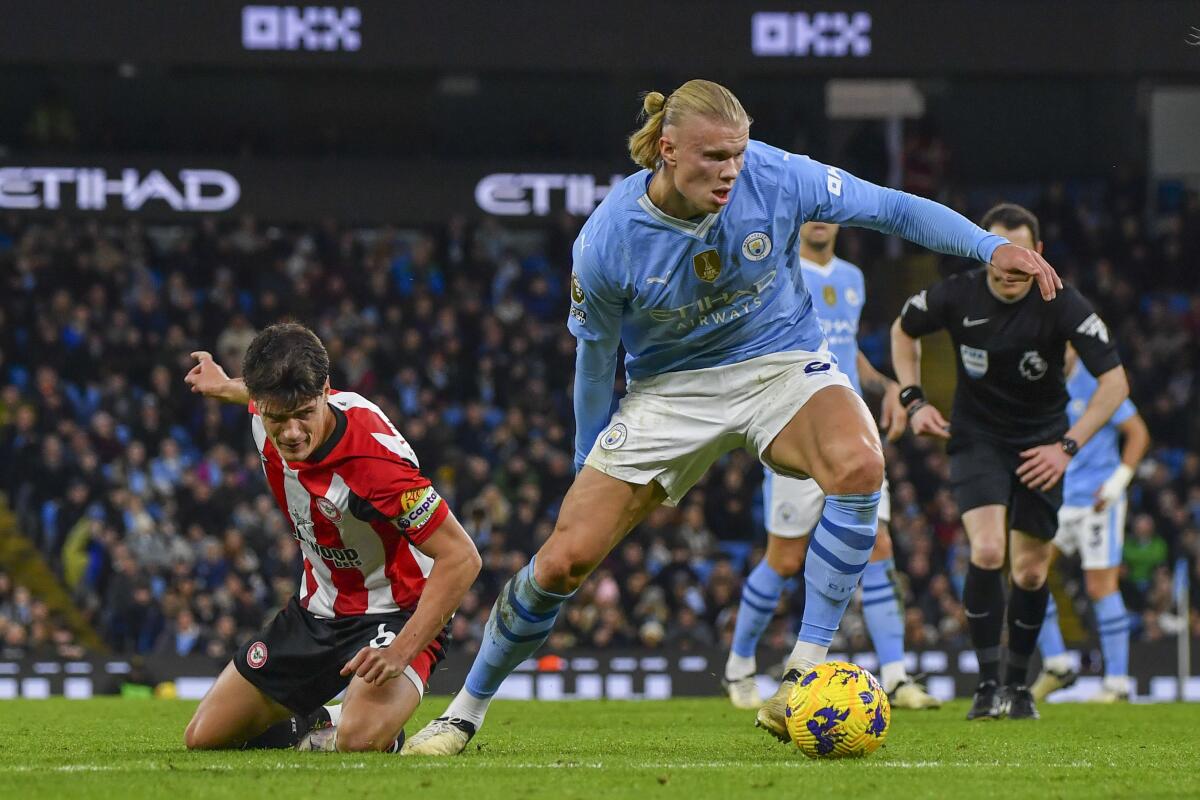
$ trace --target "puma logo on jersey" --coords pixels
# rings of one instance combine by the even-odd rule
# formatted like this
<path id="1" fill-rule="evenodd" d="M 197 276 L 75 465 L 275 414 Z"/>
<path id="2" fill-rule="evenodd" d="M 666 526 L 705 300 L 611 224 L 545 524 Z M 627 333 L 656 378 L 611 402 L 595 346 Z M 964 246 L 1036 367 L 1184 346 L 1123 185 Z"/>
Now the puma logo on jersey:
<path id="1" fill-rule="evenodd" d="M 968 317 L 970 316 L 964 316 L 962 323 L 963 327 L 973 327 L 987 323 L 990 318 L 982 318 L 973 320 Z"/>
<path id="2" fill-rule="evenodd" d="M 1098 339 L 1106 344 L 1110 342 L 1108 330 L 1106 326 L 1096 313 L 1092 313 L 1077 327 L 1076 332 L 1084 335 L 1091 336 Z"/>

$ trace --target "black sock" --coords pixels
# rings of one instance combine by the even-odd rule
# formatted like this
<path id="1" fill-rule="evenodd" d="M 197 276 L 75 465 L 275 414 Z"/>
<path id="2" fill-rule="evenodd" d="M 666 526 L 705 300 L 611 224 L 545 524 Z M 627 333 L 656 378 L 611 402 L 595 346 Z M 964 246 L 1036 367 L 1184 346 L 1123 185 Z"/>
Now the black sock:
<path id="1" fill-rule="evenodd" d="M 242 745 L 242 749 L 284 749 L 294 747 L 313 726 L 322 721 L 328 722 L 330 718 L 327 710 L 323 706 L 309 715 L 297 715 L 274 725 Z"/>
<path id="2" fill-rule="evenodd" d="M 984 569 L 970 563 L 963 590 L 963 598 L 970 638 L 976 653 L 979 666 L 980 681 L 999 681 L 1000 644 L 1004 612 L 1004 600 L 1003 583 L 1000 569 Z"/>
<path id="3" fill-rule="evenodd" d="M 1044 583 L 1038 589 L 1030 590 L 1023 589 L 1014 583 L 1011 588 L 1008 610 L 1008 644 L 1009 654 L 1006 672 L 1006 683 L 1011 686 L 1027 685 L 1029 660 L 1036 648 L 1038 639 L 1045 615 L 1049 596 L 1048 586 Z"/>

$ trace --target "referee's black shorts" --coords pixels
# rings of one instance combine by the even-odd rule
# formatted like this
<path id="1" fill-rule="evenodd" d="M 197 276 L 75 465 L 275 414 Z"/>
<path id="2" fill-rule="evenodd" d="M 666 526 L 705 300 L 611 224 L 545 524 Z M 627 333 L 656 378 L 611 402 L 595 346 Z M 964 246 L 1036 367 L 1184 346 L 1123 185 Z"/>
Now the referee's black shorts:
<path id="1" fill-rule="evenodd" d="M 1063 480 L 1047 491 L 1030 489 L 1022 483 L 1016 473 L 1023 460 L 1018 454 L 1029 446 L 1008 446 L 983 438 L 952 438 L 949 451 L 952 492 L 960 513 L 983 506 L 1000 504 L 1008 507 L 1008 529 L 1020 531 L 1044 541 L 1053 540 L 1058 527 L 1058 512 L 1063 500 Z"/>
<path id="2" fill-rule="evenodd" d="M 398 635 L 411 613 L 404 611 L 327 619 L 316 616 L 302 607 L 295 596 L 250 642 L 241 646 L 232 659 L 238 672 L 271 699 L 300 714 L 309 714 L 346 688 L 351 678 L 340 676 L 340 670 L 364 646 L 385 647 Z M 442 660 L 448 640 L 448 628 L 444 628 L 437 638 L 418 654 L 404 673 L 422 693 L 435 666 Z"/>

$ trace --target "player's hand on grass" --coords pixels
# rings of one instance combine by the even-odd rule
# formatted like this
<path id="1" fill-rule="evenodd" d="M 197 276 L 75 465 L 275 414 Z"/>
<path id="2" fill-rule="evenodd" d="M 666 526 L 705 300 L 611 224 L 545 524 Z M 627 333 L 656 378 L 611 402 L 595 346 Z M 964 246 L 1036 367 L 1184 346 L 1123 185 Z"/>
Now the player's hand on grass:
<path id="1" fill-rule="evenodd" d="M 1053 268 L 1038 252 L 1011 243 L 998 246 L 992 256 L 991 263 L 1006 277 L 1032 276 L 1036 280 L 1043 300 L 1052 300 L 1056 295 L 1056 291 L 1064 285 Z"/>
<path id="2" fill-rule="evenodd" d="M 392 650 L 387 647 L 379 648 L 364 646 L 339 672 L 344 677 L 357 676 L 367 682 L 382 686 L 392 679 L 402 675 L 409 663 L 400 661 L 399 651 Z"/>
<path id="3" fill-rule="evenodd" d="M 1029 488 L 1044 491 L 1053 488 L 1061 478 L 1069 463 L 1070 457 L 1057 442 L 1028 449 L 1020 453 L 1024 461 L 1016 472 L 1019 479 Z"/>
<path id="4" fill-rule="evenodd" d="M 894 382 L 889 382 L 884 394 L 881 407 L 880 422 L 880 427 L 889 442 L 894 442 L 900 439 L 908 424 L 907 412 L 899 398 L 899 385 Z"/>
<path id="5" fill-rule="evenodd" d="M 914 435 L 928 435 L 949 440 L 950 432 L 950 425 L 937 408 L 928 402 L 918 405 L 908 417 L 908 421 L 912 428 Z"/>

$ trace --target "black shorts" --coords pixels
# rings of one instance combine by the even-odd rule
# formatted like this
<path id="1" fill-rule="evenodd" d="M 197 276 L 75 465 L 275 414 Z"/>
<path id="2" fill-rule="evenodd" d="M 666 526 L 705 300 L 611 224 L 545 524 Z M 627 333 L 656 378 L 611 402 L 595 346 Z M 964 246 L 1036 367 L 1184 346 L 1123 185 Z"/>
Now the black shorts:
<path id="1" fill-rule="evenodd" d="M 239 648 L 232 661 L 241 675 L 272 699 L 300 714 L 309 714 L 348 687 L 350 678 L 340 676 L 340 670 L 364 646 L 384 647 L 392 641 L 410 617 L 410 612 L 404 611 L 328 619 L 317 617 L 302 607 L 294 595 L 289 602 L 251 641 Z M 448 640 L 448 627 L 409 664 L 423 690 L 435 665 L 442 660 Z"/>
<path id="2" fill-rule="evenodd" d="M 953 495 L 961 513 L 981 506 L 998 504 L 1008 507 L 1008 529 L 1023 532 L 1044 541 L 1053 540 L 1058 527 L 1058 512 L 1063 500 L 1063 482 L 1061 478 L 1051 490 L 1043 491 L 1030 489 L 1021 482 L 1015 471 L 1023 461 L 1019 454 L 1026 447 L 1009 447 L 980 438 L 952 442 L 949 451 L 951 480 Z"/>

